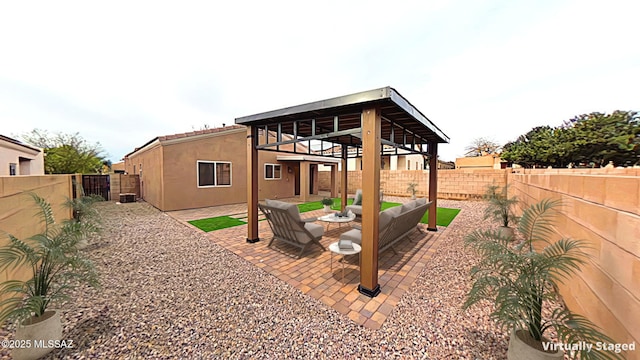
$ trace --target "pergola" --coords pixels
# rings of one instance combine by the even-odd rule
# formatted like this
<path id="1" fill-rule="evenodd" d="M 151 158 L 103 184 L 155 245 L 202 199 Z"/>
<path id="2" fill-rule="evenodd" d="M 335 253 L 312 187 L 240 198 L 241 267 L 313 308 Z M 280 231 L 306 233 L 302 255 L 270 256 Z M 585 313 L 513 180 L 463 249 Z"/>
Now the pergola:
<path id="1" fill-rule="evenodd" d="M 372 298 L 380 293 L 378 281 L 378 248 L 379 230 L 378 226 L 381 154 L 382 145 L 428 156 L 429 162 L 429 199 L 432 203 L 429 211 L 428 230 L 436 232 L 437 182 L 437 163 L 438 143 L 448 143 L 449 139 L 439 128 L 393 88 L 385 87 L 372 90 L 238 118 L 234 119 L 236 123 L 247 126 L 247 183 L 248 230 L 247 242 L 253 243 L 259 241 L 258 230 L 258 150 L 273 151 L 340 158 L 342 163 L 341 202 L 343 210 L 347 200 L 347 156 L 362 157 L 362 191 L 362 247 L 359 291 Z M 259 128 L 267 134 L 275 134 L 275 141 L 270 143 L 270 136 L 258 137 Z M 304 143 L 306 152 L 299 153 L 296 143 Z M 314 152 L 311 147 L 319 147 L 326 150 Z M 309 169 L 301 169 L 301 174 Z M 258 139 L 264 139 L 262 144 Z M 348 149 L 355 148 L 355 152 Z"/>

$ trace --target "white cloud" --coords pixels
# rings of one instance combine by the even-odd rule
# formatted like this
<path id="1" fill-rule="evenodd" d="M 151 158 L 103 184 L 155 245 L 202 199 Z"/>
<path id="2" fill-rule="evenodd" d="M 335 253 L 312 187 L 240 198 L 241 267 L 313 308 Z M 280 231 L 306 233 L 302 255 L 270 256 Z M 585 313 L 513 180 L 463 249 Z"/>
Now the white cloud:
<path id="1" fill-rule="evenodd" d="M 636 87 L 640 80 L 640 50 L 636 45 L 635 15 L 640 9 L 634 2 L 557 1 L 522 3 L 496 0 L 487 2 L 449 1 L 351 2 L 332 1 L 310 4 L 296 1 L 184 2 L 111 2 L 102 4 L 82 2 L 9 3 L 0 5 L 0 45 L 5 56 L 0 57 L 0 120 L 4 134 L 25 132 L 37 127 L 57 131 L 78 131 L 90 141 L 101 141 L 114 161 L 156 136 L 192 130 L 206 124 L 216 126 L 246 115 L 388 85 L 395 87 L 452 138 L 451 144 L 439 147 L 443 158 L 453 160 L 474 137 L 489 136 L 505 142 L 541 123 L 555 125 L 571 116 L 586 112 L 638 108 Z"/>

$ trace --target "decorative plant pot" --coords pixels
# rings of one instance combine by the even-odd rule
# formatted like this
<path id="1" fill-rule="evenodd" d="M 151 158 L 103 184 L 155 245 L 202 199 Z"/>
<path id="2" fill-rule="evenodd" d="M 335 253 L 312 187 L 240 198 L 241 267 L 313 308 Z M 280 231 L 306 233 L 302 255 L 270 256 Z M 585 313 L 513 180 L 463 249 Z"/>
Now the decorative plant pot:
<path id="1" fill-rule="evenodd" d="M 417 198 L 415 194 L 414 193 L 411 197 L 411 200 L 416 200 L 416 198 Z"/>
<path id="2" fill-rule="evenodd" d="M 520 330 L 516 331 L 512 331 L 510 337 L 508 352 L 507 357 L 510 360 L 560 360 L 564 359 L 564 353 L 561 349 L 551 353 L 536 349 L 527 343 L 526 340 L 534 341 L 526 331 Z M 544 342 L 550 342 L 549 340 L 543 337 Z"/>
<path id="3" fill-rule="evenodd" d="M 330 205 L 323 205 L 324 209 L 324 212 L 327 213 L 331 212 L 332 210 Z"/>
<path id="4" fill-rule="evenodd" d="M 15 336 L 15 340 L 27 340 L 23 343 L 31 343 L 30 348 L 16 348 L 12 350 L 12 355 L 15 360 L 34 360 L 42 357 L 52 351 L 55 347 L 50 347 L 49 340 L 62 340 L 62 326 L 60 316 L 60 312 L 56 310 L 45 311 L 41 317 L 37 318 L 34 317 L 30 318 L 17 328 Z"/>
<path id="5" fill-rule="evenodd" d="M 509 227 L 501 226 L 498 230 L 501 236 L 506 238 L 513 239 L 515 235 L 514 229 Z"/>

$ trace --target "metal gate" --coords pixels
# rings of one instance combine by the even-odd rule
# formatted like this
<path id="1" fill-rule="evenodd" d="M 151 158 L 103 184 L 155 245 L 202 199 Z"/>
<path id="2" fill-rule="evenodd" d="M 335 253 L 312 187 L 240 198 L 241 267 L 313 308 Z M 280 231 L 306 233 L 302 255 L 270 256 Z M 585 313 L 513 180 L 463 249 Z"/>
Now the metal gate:
<path id="1" fill-rule="evenodd" d="M 85 195 L 89 195 L 93 194 L 102 196 L 104 200 L 108 201 L 110 197 L 109 195 L 110 191 L 109 175 L 82 175 L 82 184 Z"/>

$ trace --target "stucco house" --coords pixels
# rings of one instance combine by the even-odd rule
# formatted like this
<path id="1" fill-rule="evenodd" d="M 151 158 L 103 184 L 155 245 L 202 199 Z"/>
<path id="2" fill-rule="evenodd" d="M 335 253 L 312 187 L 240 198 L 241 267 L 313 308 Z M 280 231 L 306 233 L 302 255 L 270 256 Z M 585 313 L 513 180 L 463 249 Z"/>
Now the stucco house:
<path id="1" fill-rule="evenodd" d="M 124 157 L 124 168 L 127 174 L 139 174 L 141 197 L 147 202 L 163 211 L 169 211 L 241 203 L 247 203 L 247 128 L 241 125 L 232 125 L 185 133 L 156 137 Z M 259 156 L 259 199 L 288 198 L 298 196 L 305 202 L 312 194 L 318 194 L 318 166 L 322 164 L 336 165 L 340 160 L 306 155 L 293 155 L 271 151 L 262 151 Z M 334 175 L 337 180 L 337 167 L 332 165 Z M 269 138 L 275 141 L 275 134 L 270 133 Z M 264 130 L 258 135 L 264 139 Z M 293 143 L 282 147 L 294 147 Z M 302 145 L 297 144 L 297 150 L 301 149 Z"/>
<path id="2" fill-rule="evenodd" d="M 31 175 L 44 175 L 44 152 L 39 148 L 25 144 L 15 139 L 6 136 L 0 135 L 0 176 Z"/>
<path id="3" fill-rule="evenodd" d="M 471 157 L 456 158 L 455 164 L 456 169 L 504 169 L 508 166 L 507 162 L 501 159 L 499 154 L 485 154 L 481 156 Z"/>

